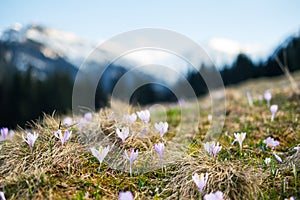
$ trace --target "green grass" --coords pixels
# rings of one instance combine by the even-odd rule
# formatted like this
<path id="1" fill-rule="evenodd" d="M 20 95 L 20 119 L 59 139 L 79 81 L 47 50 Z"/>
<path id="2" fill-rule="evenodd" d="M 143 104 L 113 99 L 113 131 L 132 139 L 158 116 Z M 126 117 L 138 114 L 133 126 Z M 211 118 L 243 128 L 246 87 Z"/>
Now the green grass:
<path id="1" fill-rule="evenodd" d="M 76 125 L 71 128 L 73 132 L 70 140 L 62 147 L 60 142 L 53 135 L 53 131 L 58 130 L 60 116 L 45 116 L 44 120 L 31 124 L 32 129 L 40 134 L 31 153 L 27 144 L 22 140 L 21 136 L 25 131 L 21 129 L 15 130 L 15 137 L 11 140 L 0 143 L 0 183 L 4 183 L 2 190 L 8 199 L 117 199 L 120 191 L 131 191 L 137 199 L 199 199 L 199 194 L 195 185 L 192 180 L 192 173 L 209 172 L 209 181 L 203 192 L 205 194 L 219 190 L 223 191 L 226 198 L 235 199 L 282 199 L 292 196 L 300 199 L 300 150 L 296 153 L 292 148 L 300 144 L 300 95 L 293 95 L 285 78 L 281 78 L 250 81 L 239 86 L 226 89 L 227 101 L 226 119 L 222 132 L 218 140 L 223 147 L 217 158 L 209 157 L 203 149 L 203 142 L 206 133 L 210 127 L 210 121 L 206 118 L 210 111 L 210 97 L 199 98 L 199 104 L 193 103 L 187 103 L 183 109 L 194 110 L 197 105 L 201 110 L 199 123 L 196 128 L 192 123 L 182 123 L 182 118 L 191 116 L 181 116 L 181 107 L 174 105 L 164 105 L 165 111 L 160 110 L 152 111 L 151 125 L 147 128 L 148 132 L 143 136 L 140 134 L 145 126 L 139 120 L 131 128 L 131 134 L 123 145 L 115 133 L 115 128 L 126 125 L 121 117 L 111 118 L 112 109 L 105 109 L 93 115 L 93 120 L 83 127 Z M 279 109 L 274 122 L 270 122 L 270 111 L 266 104 L 257 100 L 258 95 L 263 93 L 266 89 L 272 89 L 272 104 L 279 104 Z M 109 144 L 112 148 L 98 172 L 99 161 L 90 154 L 89 147 Z M 132 147 L 139 150 L 139 156 L 134 164 L 132 177 L 130 178 L 128 162 L 122 158 L 123 151 Z M 281 143 L 275 150 L 278 155 L 282 157 L 283 163 L 278 163 L 272 155 L 273 151 L 265 147 L 262 141 L 269 136 L 274 138 Z M 169 125 L 169 131 L 162 140 L 154 128 L 154 123 L 165 117 Z M 166 146 L 163 156 L 163 171 L 152 145 L 163 140 Z M 233 132 L 248 132 L 242 148 L 240 151 L 238 144 L 231 145 L 234 138 Z M 254 100 L 254 105 L 249 107 L 245 94 L 246 90 L 250 90 Z M 263 163 L 266 157 L 272 158 L 271 166 L 267 166 Z M 295 74 L 296 80 L 300 80 L 300 74 Z M 133 112 L 141 108 L 129 108 Z"/>

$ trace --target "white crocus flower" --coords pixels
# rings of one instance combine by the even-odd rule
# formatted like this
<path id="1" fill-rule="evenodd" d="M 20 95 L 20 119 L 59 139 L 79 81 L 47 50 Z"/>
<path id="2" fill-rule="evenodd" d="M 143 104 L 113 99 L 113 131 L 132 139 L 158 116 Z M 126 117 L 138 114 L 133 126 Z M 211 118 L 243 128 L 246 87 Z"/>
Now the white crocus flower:
<path id="1" fill-rule="evenodd" d="M 207 183 L 208 179 L 208 173 L 201 173 L 199 176 L 197 173 L 193 173 L 195 174 L 192 177 L 192 178 L 196 185 L 200 193 L 202 193 L 203 189 Z"/>
<path id="2" fill-rule="evenodd" d="M 116 134 L 117 134 L 119 138 L 121 138 L 123 143 L 124 143 L 129 134 L 129 128 L 127 127 L 123 128 L 122 127 L 122 132 L 118 127 L 116 130 Z"/>
<path id="3" fill-rule="evenodd" d="M 104 148 L 101 145 L 99 148 L 99 150 L 98 150 L 95 148 L 94 147 L 90 148 L 91 151 L 94 157 L 96 157 L 100 163 L 99 170 L 101 166 L 101 165 L 104 160 L 104 159 L 107 155 L 109 151 L 109 146 L 108 146 Z"/>
<path id="4" fill-rule="evenodd" d="M 26 139 L 22 133 L 22 136 L 23 140 L 29 145 L 31 152 L 33 148 L 35 142 L 38 137 L 39 134 L 38 134 L 34 132 L 34 134 L 33 134 L 29 132 L 28 132 L 26 137 Z"/>
<path id="5" fill-rule="evenodd" d="M 137 116 L 146 124 L 148 124 L 150 120 L 150 111 L 148 110 L 142 110 L 144 111 L 137 112 Z"/>
<path id="6" fill-rule="evenodd" d="M 155 123 L 155 125 L 154 125 L 156 129 L 160 134 L 161 138 L 162 138 L 164 134 L 168 131 L 168 123 L 166 122 L 158 122 L 160 123 Z"/>
<path id="7" fill-rule="evenodd" d="M 133 112 L 130 116 L 129 114 L 124 115 L 124 118 L 130 126 L 132 124 L 136 121 L 137 118 L 137 115 L 134 113 Z"/>
<path id="8" fill-rule="evenodd" d="M 232 144 L 235 144 L 233 143 L 238 142 L 241 149 L 242 149 L 242 144 L 246 136 L 246 132 L 241 132 L 243 133 L 234 133 L 235 139 Z"/>
<path id="9" fill-rule="evenodd" d="M 278 110 L 278 105 L 272 105 L 270 108 L 271 114 L 272 112 L 271 121 L 274 121 L 275 116 Z"/>

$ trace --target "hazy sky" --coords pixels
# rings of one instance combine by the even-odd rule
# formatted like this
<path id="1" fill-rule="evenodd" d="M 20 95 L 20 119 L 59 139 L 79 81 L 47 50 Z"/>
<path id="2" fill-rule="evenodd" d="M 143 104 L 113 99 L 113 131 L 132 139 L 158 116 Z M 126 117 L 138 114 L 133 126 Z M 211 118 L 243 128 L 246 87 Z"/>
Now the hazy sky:
<path id="1" fill-rule="evenodd" d="M 300 26 L 300 1 L 294 0 L 285 1 L 279 0 L 223 1 L 188 1 L 160 0 L 142 1 L 138 0 L 120 1 L 111 0 L 106 2 L 95 0 L 84 1 L 82 0 L 46 0 L 42 1 L 38 0 L 28 0 L 24 1 L 14 0 L 2 0 L 0 4 L 0 31 L 17 22 L 24 24 L 33 23 L 31 22 L 39 23 L 63 30 L 73 32 L 88 39 L 97 40 L 107 39 L 122 32 L 134 29 L 147 27 L 164 28 L 173 30 L 183 34 L 197 41 L 204 41 L 213 37 L 232 39 L 240 43 L 254 43 L 266 45 L 271 45 L 278 42 L 291 33 L 299 32 Z"/>

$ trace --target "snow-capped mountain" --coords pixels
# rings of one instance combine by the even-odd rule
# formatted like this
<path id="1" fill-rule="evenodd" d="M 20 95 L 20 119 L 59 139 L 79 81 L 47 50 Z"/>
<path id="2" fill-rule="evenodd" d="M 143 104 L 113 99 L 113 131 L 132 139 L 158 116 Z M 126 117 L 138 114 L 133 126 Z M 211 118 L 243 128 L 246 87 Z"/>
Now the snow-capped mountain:
<path id="1" fill-rule="evenodd" d="M 241 53 L 245 54 L 250 57 L 252 61 L 257 62 L 264 60 L 269 56 L 272 51 L 272 47 L 268 47 L 262 46 L 258 44 L 242 44 L 234 40 L 225 38 L 223 38 L 215 37 L 203 42 L 203 45 L 216 67 L 220 69 L 221 68 L 225 65 L 230 65 L 234 62 L 237 57 L 237 55 Z"/>
<path id="2" fill-rule="evenodd" d="M 35 77 L 42 79 L 54 72 L 67 72 L 74 80 L 82 63 L 87 70 L 83 72 L 89 75 L 83 79 L 87 80 L 99 80 L 98 74 L 93 72 L 96 70 L 103 72 L 100 80 L 101 89 L 104 94 L 108 94 L 112 92 L 113 86 L 119 78 L 129 70 L 131 64 L 135 62 L 124 58 L 118 62 L 110 64 L 108 68 L 106 68 L 108 60 L 106 59 L 112 56 L 111 51 L 95 48 L 97 44 L 84 39 L 83 39 L 71 33 L 61 31 L 51 28 L 33 24 L 24 27 L 17 24 L 4 31 L 0 38 L 0 57 L 4 57 L 5 63 L 10 63 L 10 66 L 15 66 L 18 70 L 27 71 L 28 67 L 33 68 L 32 72 Z M 137 71 L 133 71 L 123 78 L 124 87 L 127 88 L 134 87 L 136 82 L 141 82 L 141 80 L 157 80 L 157 78 L 145 73 L 141 73 Z"/>
<path id="3" fill-rule="evenodd" d="M 36 67 L 41 72 L 57 68 L 58 65 L 61 68 L 67 68 L 66 71 L 70 70 L 74 75 L 83 62 L 92 69 L 95 67 L 103 67 L 102 64 L 106 62 L 105 58 L 112 57 L 111 53 L 114 53 L 114 49 L 122 48 L 122 44 L 111 44 L 111 49 L 97 49 L 97 42 L 90 41 L 82 38 L 72 33 L 62 31 L 52 28 L 34 24 L 23 26 L 16 24 L 3 32 L 0 38 L 1 45 L 5 45 L 8 49 L 5 55 L 5 59 L 14 63 L 20 70 L 25 70 L 28 65 Z M 163 73 L 157 73 L 157 67 L 140 67 L 138 76 L 149 76 L 153 79 L 163 81 L 168 84 L 174 84 L 178 78 L 178 74 L 184 75 L 188 71 L 189 66 L 177 57 L 163 52 L 147 50 L 133 52 L 115 61 L 115 65 L 124 67 L 127 70 L 131 70 L 133 66 L 144 66 L 154 63 L 171 67 L 165 69 L 168 76 Z M 221 68 L 225 65 L 231 65 L 234 61 L 239 53 L 245 53 L 254 61 L 258 61 L 266 58 L 271 52 L 271 48 L 262 47 L 256 44 L 241 44 L 236 41 L 224 38 L 212 38 L 208 40 L 200 43 L 217 68 Z M 102 56 L 88 56 L 92 54 Z M 192 53 L 187 55 L 192 56 Z"/>
<path id="4" fill-rule="evenodd" d="M 22 44 L 30 41 L 41 44 L 44 47 L 40 49 L 44 56 L 54 59 L 58 57 L 64 58 L 68 62 L 69 62 L 75 66 L 79 66 L 82 62 L 87 56 L 95 47 L 95 43 L 83 39 L 75 35 L 76 34 L 61 31 L 51 28 L 33 24 L 26 26 L 16 24 L 10 28 L 4 31 L 2 35 L 0 40 L 5 42 L 16 43 Z"/>

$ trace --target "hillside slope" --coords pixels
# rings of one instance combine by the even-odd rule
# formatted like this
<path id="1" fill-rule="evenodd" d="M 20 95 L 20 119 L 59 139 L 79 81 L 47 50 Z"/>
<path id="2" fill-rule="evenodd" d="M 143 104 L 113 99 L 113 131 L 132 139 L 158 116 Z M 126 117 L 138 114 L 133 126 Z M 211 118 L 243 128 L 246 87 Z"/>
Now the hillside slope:
<path id="1" fill-rule="evenodd" d="M 285 77 L 278 78 L 253 80 L 237 86 L 226 89 L 226 118 L 222 133 L 217 139 L 222 148 L 216 157 L 210 156 L 204 149 L 203 140 L 211 123 L 209 116 L 210 112 L 210 96 L 202 98 L 197 103 L 183 102 L 179 105 L 172 104 L 150 107 L 151 120 L 147 126 L 139 119 L 131 125 L 129 137 L 123 143 L 116 133 L 116 128 L 121 128 L 128 125 L 124 119 L 122 110 L 128 110 L 132 113 L 142 109 L 120 104 L 120 113 L 114 112 L 108 108 L 84 117 L 80 116 L 74 116 L 70 125 L 66 126 L 60 125 L 61 116 L 45 116 L 44 120 L 33 124 L 31 131 L 40 133 L 31 152 L 29 146 L 21 139 L 26 130 L 16 130 L 12 139 L 0 142 L 0 177 L 3 184 L 3 191 L 8 199 L 117 199 L 120 191 L 131 191 L 137 199 L 199 199 L 199 195 L 203 196 L 209 193 L 219 190 L 223 192 L 225 199 L 282 199 L 290 197 L 300 198 L 300 149 L 294 149 L 300 142 L 300 127 L 299 123 L 300 111 L 299 94 L 293 94 Z M 201 113 L 198 127 L 188 124 L 183 124 L 180 113 L 181 109 L 193 110 L 196 106 L 200 106 Z M 101 166 L 90 150 L 91 147 L 97 147 L 110 145 L 110 151 Z M 270 122 L 271 114 L 270 109 L 265 100 L 259 100 L 267 89 L 271 90 L 272 96 L 271 104 L 278 104 L 278 109 L 274 121 Z M 208 181 L 200 195 L 191 176 L 195 173 L 208 173 Z M 124 151 L 130 148 L 139 149 L 138 158 L 134 162 L 132 175 L 130 174 L 128 161 L 122 155 Z M 67 129 L 73 133 L 70 138 L 63 146 L 53 134 L 59 127 L 63 130 Z M 168 131 L 161 139 L 154 126 L 155 122 L 168 121 L 169 127 Z M 165 146 L 162 163 L 154 149 L 154 143 L 164 142 Z M 241 149 L 237 143 L 233 144 L 235 132 L 247 132 Z M 271 137 L 280 143 L 274 149 L 267 147 L 264 142 L 267 137 Z M 253 106 L 249 105 L 246 96 L 246 91 L 250 91 L 253 99 Z M 293 74 L 299 86 L 300 78 L 300 73 Z M 179 128 L 183 128 L 187 132 L 180 134 Z M 266 163 L 266 158 L 270 158 L 270 163 Z M 275 155 L 281 158 L 281 163 Z M 146 127 L 146 133 L 142 133 Z"/>

